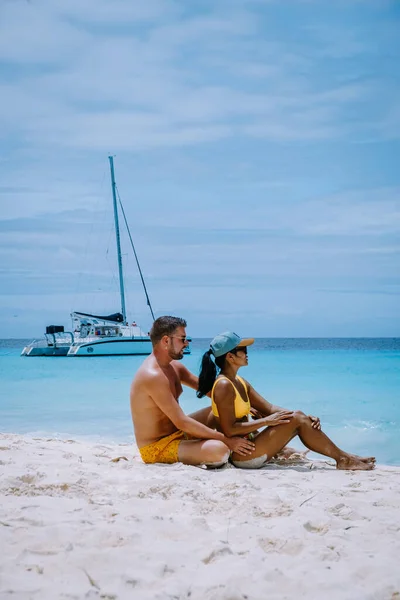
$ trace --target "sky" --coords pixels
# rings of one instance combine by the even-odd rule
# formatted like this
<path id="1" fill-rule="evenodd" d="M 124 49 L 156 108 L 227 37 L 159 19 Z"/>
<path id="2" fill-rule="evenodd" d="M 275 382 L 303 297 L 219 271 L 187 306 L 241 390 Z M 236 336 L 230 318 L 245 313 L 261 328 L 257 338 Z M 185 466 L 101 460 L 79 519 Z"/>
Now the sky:
<path id="1" fill-rule="evenodd" d="M 185 317 L 190 335 L 209 338 L 229 328 L 246 337 L 365 337 L 400 336 L 400 3 L 396 0 L 189 0 L 67 0 L 0 0 L 0 338 L 38 338 L 49 323 L 69 326 L 71 310 L 102 314 L 120 311 L 108 155 L 114 155 L 117 184 L 156 316 L 170 314 Z M 152 324 L 125 230 L 121 231 L 128 315 L 147 330 Z"/>

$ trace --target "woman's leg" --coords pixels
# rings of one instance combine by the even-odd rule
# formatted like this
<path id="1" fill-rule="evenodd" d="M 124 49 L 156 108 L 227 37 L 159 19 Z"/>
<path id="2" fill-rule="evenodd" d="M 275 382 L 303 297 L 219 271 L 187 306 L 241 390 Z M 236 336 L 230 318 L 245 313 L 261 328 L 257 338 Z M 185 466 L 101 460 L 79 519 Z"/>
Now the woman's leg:
<path id="1" fill-rule="evenodd" d="M 205 425 L 212 429 L 217 429 L 217 424 L 215 418 L 213 414 L 210 406 L 209 406 L 195 412 L 188 415 L 188 416 Z"/>
<path id="2" fill-rule="evenodd" d="M 339 448 L 321 431 L 313 428 L 311 420 L 302 412 L 296 411 L 291 419 L 290 423 L 266 428 L 254 440 L 256 448 L 251 458 L 255 458 L 266 454 L 269 460 L 278 452 L 297 434 L 305 446 L 311 450 L 329 457 L 335 460 L 338 469 L 361 470 L 369 470 L 374 468 L 374 464 L 373 459 L 363 459 L 360 457 L 348 454 Z M 235 463 L 240 463 L 245 457 L 235 454 L 232 457 Z"/>

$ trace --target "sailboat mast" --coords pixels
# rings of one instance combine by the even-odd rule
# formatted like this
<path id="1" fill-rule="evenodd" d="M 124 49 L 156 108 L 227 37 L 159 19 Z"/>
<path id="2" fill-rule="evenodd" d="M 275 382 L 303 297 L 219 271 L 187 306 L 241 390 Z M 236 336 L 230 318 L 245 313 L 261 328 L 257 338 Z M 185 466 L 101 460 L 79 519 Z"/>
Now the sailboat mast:
<path id="1" fill-rule="evenodd" d="M 123 316 L 123 322 L 126 323 L 126 312 L 125 303 L 124 284 L 123 275 L 122 258 L 121 251 L 120 236 L 118 214 L 116 194 L 116 186 L 114 172 L 114 168 L 113 157 L 109 156 L 111 179 L 113 202 L 114 215 L 115 227 L 117 250 L 118 263 L 119 275 L 120 295 L 121 303 L 121 312 Z"/>

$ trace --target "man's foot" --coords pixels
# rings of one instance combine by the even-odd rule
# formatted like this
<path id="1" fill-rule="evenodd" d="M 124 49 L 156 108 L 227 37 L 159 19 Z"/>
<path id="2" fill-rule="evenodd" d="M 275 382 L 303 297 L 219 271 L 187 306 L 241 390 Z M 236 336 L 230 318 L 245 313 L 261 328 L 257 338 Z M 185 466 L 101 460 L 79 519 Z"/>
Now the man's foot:
<path id="1" fill-rule="evenodd" d="M 366 463 L 364 458 L 352 455 L 345 455 L 338 459 L 336 467 L 340 470 L 371 470 L 375 468 L 375 463 L 370 461 Z"/>

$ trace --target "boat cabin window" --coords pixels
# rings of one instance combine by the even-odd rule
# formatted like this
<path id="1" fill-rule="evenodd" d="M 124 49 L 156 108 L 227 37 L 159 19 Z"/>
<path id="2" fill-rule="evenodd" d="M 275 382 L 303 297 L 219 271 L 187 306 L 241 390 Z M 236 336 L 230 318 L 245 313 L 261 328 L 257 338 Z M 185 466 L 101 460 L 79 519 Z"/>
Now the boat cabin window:
<path id="1" fill-rule="evenodd" d="M 116 326 L 96 325 L 94 328 L 94 332 L 96 336 L 104 337 L 108 337 L 117 336 L 119 335 L 119 328 L 120 327 Z"/>

